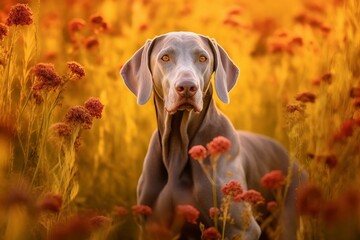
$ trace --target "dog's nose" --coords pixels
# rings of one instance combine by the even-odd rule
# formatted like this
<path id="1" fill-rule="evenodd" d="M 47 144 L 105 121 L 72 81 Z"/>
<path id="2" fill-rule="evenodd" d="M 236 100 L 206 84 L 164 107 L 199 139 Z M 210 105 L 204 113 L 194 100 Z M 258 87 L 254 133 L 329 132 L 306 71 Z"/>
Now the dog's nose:
<path id="1" fill-rule="evenodd" d="M 184 80 L 186 81 L 180 81 L 176 84 L 175 88 L 177 93 L 182 97 L 191 97 L 195 95 L 198 89 L 198 87 L 194 82 L 189 80 Z"/>

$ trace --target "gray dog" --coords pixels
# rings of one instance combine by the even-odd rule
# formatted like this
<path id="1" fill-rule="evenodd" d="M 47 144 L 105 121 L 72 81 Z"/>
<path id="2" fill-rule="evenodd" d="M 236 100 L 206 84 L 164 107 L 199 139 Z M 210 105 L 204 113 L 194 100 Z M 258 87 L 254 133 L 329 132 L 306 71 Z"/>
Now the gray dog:
<path id="1" fill-rule="evenodd" d="M 192 205 L 200 211 L 200 221 L 207 227 L 213 226 L 213 222 L 209 216 L 209 210 L 213 205 L 211 185 L 199 164 L 190 157 L 188 152 L 191 147 L 197 145 L 205 145 L 218 136 L 224 136 L 232 142 L 228 158 L 219 159 L 217 173 L 217 203 L 221 202 L 221 187 L 231 180 L 239 181 L 244 189 L 253 189 L 258 191 L 269 201 L 274 199 L 270 191 L 261 187 L 260 180 L 263 175 L 275 169 L 281 170 L 285 175 L 288 171 L 289 163 L 287 154 L 283 147 L 271 139 L 251 133 L 236 131 L 228 119 L 216 108 L 213 98 L 213 87 L 210 81 L 213 72 L 215 89 L 219 99 L 225 103 L 229 102 L 228 92 L 232 89 L 236 82 L 239 71 L 222 47 L 217 44 L 215 40 L 201 35 L 189 32 L 172 32 L 147 41 L 122 68 L 121 73 L 126 85 L 137 97 L 138 104 L 146 104 L 154 91 L 154 103 L 156 110 L 158 128 L 152 136 L 137 189 L 138 204 L 150 206 L 153 210 L 153 215 L 146 221 L 160 223 L 169 228 L 174 221 L 175 209 L 177 205 Z M 260 226 L 251 215 L 247 221 L 246 228 L 241 213 L 249 206 L 243 203 L 236 203 L 231 208 L 231 215 L 234 219 L 234 223 L 226 226 L 225 236 L 229 239 L 237 235 L 247 240 L 254 240 L 267 237 L 261 234 Z M 282 240 L 296 239 L 297 220 L 295 206 L 295 190 L 299 182 L 297 178 L 293 177 L 288 190 L 283 210 L 278 223 L 282 225 Z M 180 239 L 201 239 L 201 233 L 198 226 L 186 224 L 179 231 Z"/>

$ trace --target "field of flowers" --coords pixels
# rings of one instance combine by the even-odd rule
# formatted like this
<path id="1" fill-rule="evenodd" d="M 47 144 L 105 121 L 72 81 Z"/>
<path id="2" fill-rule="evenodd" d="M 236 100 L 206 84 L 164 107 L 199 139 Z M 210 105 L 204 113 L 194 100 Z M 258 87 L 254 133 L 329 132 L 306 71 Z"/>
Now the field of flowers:
<path id="1" fill-rule="evenodd" d="M 309 182 L 298 191 L 297 204 L 301 217 L 297 234 L 299 240 L 360 239 L 360 2 L 356 0 L 298 0 L 294 1 L 198 0 L 104 0 L 98 1 L 76 0 L 57 1 L 53 0 L 30 0 L 26 1 L 2 0 L 0 4 L 0 239 L 11 240 L 38 239 L 137 239 L 140 209 L 136 208 L 136 186 L 150 137 L 156 127 L 154 107 L 150 100 L 145 106 L 138 106 L 135 98 L 122 81 L 119 71 L 124 63 L 149 38 L 171 31 L 191 31 L 212 37 L 223 47 L 241 70 L 237 84 L 231 92 L 229 106 L 218 102 L 219 108 L 228 115 L 236 128 L 260 133 L 275 138 L 286 146 L 292 159 L 297 161 L 302 169 L 308 172 Z"/>

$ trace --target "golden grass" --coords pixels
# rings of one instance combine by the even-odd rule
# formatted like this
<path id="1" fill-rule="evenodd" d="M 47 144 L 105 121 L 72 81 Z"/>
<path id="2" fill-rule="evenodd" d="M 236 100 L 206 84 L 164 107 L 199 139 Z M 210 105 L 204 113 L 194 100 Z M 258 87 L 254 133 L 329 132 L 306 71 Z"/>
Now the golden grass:
<path id="1" fill-rule="evenodd" d="M 0 238 L 8 240 L 25 239 L 52 239 L 61 222 L 80 222 L 85 233 L 92 232 L 91 239 L 120 239 L 133 239 L 138 230 L 130 215 L 121 218 L 112 212 L 115 206 L 130 207 L 136 203 L 136 186 L 149 139 L 156 126 L 153 103 L 137 107 L 135 97 L 127 90 L 118 73 L 122 65 L 147 39 L 171 31 L 192 31 L 213 37 L 223 46 L 241 70 L 238 82 L 230 94 L 231 103 L 227 106 L 219 102 L 219 107 L 229 116 L 236 128 L 262 133 L 275 138 L 288 147 L 292 159 L 297 159 L 302 169 L 307 170 L 311 183 L 322 188 L 324 209 L 316 217 L 303 215 L 298 232 L 298 239 L 357 239 L 360 231 L 359 193 L 360 147 L 360 100 L 360 4 L 357 0 L 307 1 L 243 1 L 229 0 L 161 1 L 157 0 L 51 1 L 28 1 L 33 13 L 33 24 L 24 26 L 9 26 L 7 35 L 0 39 Z M 60 139 L 53 136 L 51 125 L 64 120 L 69 107 L 82 104 L 91 96 L 99 98 L 105 106 L 102 118 L 94 121 L 91 131 L 78 128 L 69 137 Z M 57 88 L 42 92 L 43 103 L 36 102 L 32 90 L 36 80 L 32 70 L 37 63 L 53 63 L 59 76 L 70 78 L 66 64 L 73 60 L 85 67 L 86 75 L 84 79 L 69 81 Z M 39 204 L 48 192 L 60 195 L 63 201 L 59 212 L 39 211 Z M 10 8 L 16 1 L 7 0 L 0 3 L 0 23 L 5 23 Z M 73 217 L 80 212 L 106 227 L 97 228 Z M 80 31 L 69 30 L 69 21 L 82 18 L 85 25 Z M 302 93 L 315 94 L 315 101 L 304 103 L 294 98 Z M 343 209 L 348 196 L 354 199 L 351 211 Z M 82 144 L 77 151 L 72 147 L 80 131 Z M 100 16 L 104 19 L 100 24 L 94 20 L 93 16 Z M 100 220 L 96 216 L 109 217 Z"/>

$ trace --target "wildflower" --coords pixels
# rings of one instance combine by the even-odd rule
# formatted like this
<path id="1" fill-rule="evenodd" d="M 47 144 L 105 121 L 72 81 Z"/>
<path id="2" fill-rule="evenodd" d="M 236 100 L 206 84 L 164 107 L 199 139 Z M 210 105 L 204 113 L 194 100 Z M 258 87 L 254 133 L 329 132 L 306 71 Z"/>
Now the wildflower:
<path id="1" fill-rule="evenodd" d="M 143 205 L 137 205 L 132 207 L 132 211 L 134 215 L 142 215 L 147 216 L 152 214 L 152 210 L 149 206 Z"/>
<path id="2" fill-rule="evenodd" d="M 322 81 L 328 84 L 331 84 L 332 80 L 332 74 L 330 73 L 326 73 L 322 75 L 321 78 Z"/>
<path id="3" fill-rule="evenodd" d="M 38 64 L 34 66 L 32 70 L 34 75 L 37 79 L 33 87 L 33 90 L 37 91 L 42 89 L 46 89 L 46 90 L 50 89 L 54 89 L 58 87 L 62 82 L 60 76 L 56 73 L 54 65 L 49 63 L 38 63 Z"/>
<path id="4" fill-rule="evenodd" d="M 216 240 L 220 238 L 221 238 L 221 234 L 217 231 L 215 227 L 211 227 L 206 229 L 205 229 L 202 234 L 202 239 L 205 240 Z"/>
<path id="5" fill-rule="evenodd" d="M 86 23 L 83 19 L 77 18 L 73 19 L 68 22 L 68 30 L 70 34 L 75 33 L 73 32 L 77 32 L 79 31 L 85 27 Z"/>
<path id="6" fill-rule="evenodd" d="M 200 145 L 195 145 L 197 146 L 194 146 L 190 149 L 188 153 L 190 154 L 193 159 L 198 160 L 204 160 L 202 159 L 206 158 L 207 154 L 206 148 Z"/>
<path id="7" fill-rule="evenodd" d="M 71 135 L 72 131 L 71 127 L 67 124 L 63 122 L 59 122 L 54 124 L 51 126 L 52 131 L 58 136 L 61 137 L 66 137 Z"/>
<path id="8" fill-rule="evenodd" d="M 108 29 L 108 25 L 105 21 L 102 15 L 95 14 L 90 17 L 89 21 L 93 29 L 96 30 L 103 31 Z"/>
<path id="9" fill-rule="evenodd" d="M 40 201 L 38 204 L 39 208 L 42 210 L 51 212 L 56 213 L 60 212 L 60 210 L 62 206 L 63 201 L 62 196 L 57 194 L 51 193 L 47 193 Z"/>
<path id="10" fill-rule="evenodd" d="M 353 135 L 354 125 L 354 120 L 345 120 L 342 125 L 339 131 L 334 134 L 333 139 L 335 141 L 339 141 L 344 139 L 345 138 L 351 137 Z"/>
<path id="11" fill-rule="evenodd" d="M 243 188 L 242 190 L 241 184 L 235 181 L 230 181 L 223 186 L 222 191 L 225 196 L 236 197 L 234 196 L 241 195 L 243 192 Z"/>
<path id="12" fill-rule="evenodd" d="M 356 89 L 354 86 L 352 89 L 351 87 L 350 93 L 350 97 L 352 98 L 356 98 L 360 97 L 360 87 L 356 87 Z"/>
<path id="13" fill-rule="evenodd" d="M 266 208 L 269 212 L 273 212 L 278 206 L 277 202 L 273 201 L 269 201 L 271 202 L 268 202 Z"/>
<path id="14" fill-rule="evenodd" d="M 231 147 L 231 143 L 230 140 L 222 136 L 217 136 L 219 137 L 215 137 L 211 142 L 206 145 L 207 149 L 210 155 L 218 155 L 229 151 Z"/>
<path id="15" fill-rule="evenodd" d="M 333 224 L 337 222 L 342 218 L 341 205 L 336 201 L 332 201 L 325 203 L 325 204 L 322 210 L 321 216 L 323 221 L 327 224 Z"/>
<path id="16" fill-rule="evenodd" d="M 261 180 L 261 184 L 264 188 L 273 189 L 278 189 L 285 185 L 285 177 L 282 172 L 283 171 L 278 170 L 274 170 L 264 175 Z"/>
<path id="17" fill-rule="evenodd" d="M 220 212 L 219 208 L 218 208 L 213 207 L 209 209 L 209 215 L 211 219 L 213 219 L 219 217 L 220 213 Z"/>
<path id="18" fill-rule="evenodd" d="M 297 37 L 294 37 L 290 40 L 289 45 L 294 45 L 303 46 L 303 38 L 299 36 L 295 36 Z"/>
<path id="19" fill-rule="evenodd" d="M 33 91 L 32 96 L 32 97 L 34 100 L 36 105 L 39 105 L 44 102 L 44 100 L 40 91 Z"/>
<path id="20" fill-rule="evenodd" d="M 304 92 L 299 94 L 294 98 L 298 101 L 305 103 L 309 102 L 314 103 L 316 98 L 316 95 L 310 92 Z"/>
<path id="21" fill-rule="evenodd" d="M 323 198 L 323 194 L 320 188 L 314 185 L 309 183 L 309 184 L 303 186 L 298 189 L 296 200 L 297 202 L 297 207 L 300 214 L 308 215 L 312 216 L 316 216 L 321 212 L 323 204 L 324 199 Z"/>
<path id="22" fill-rule="evenodd" d="M 97 38 L 94 36 L 92 36 L 88 38 L 85 41 L 85 45 L 86 49 L 90 50 L 95 48 L 99 46 L 99 42 Z"/>
<path id="23" fill-rule="evenodd" d="M 65 117 L 65 123 L 66 123 L 73 127 L 76 126 L 80 126 L 85 129 L 90 129 L 92 125 L 92 117 L 88 110 L 85 107 L 81 106 L 72 106 L 68 111 Z"/>
<path id="24" fill-rule="evenodd" d="M 33 16 L 32 12 L 30 8 L 27 4 L 16 4 L 10 8 L 10 10 L 6 23 L 8 26 L 17 25 L 29 25 L 33 23 Z"/>
<path id="25" fill-rule="evenodd" d="M 266 202 L 265 201 L 265 200 L 259 192 L 254 190 L 249 190 L 240 195 L 241 199 L 249 203 L 254 205 L 262 203 Z"/>
<path id="26" fill-rule="evenodd" d="M 176 211 L 177 215 L 178 215 L 184 218 L 188 223 L 194 224 L 198 223 L 196 221 L 198 218 L 200 213 L 197 209 L 190 205 L 179 205 L 176 207 Z"/>
<path id="27" fill-rule="evenodd" d="M 92 97 L 91 96 L 84 104 L 85 108 L 87 109 L 91 116 L 97 118 L 101 118 L 102 116 L 102 111 L 104 107 L 104 106 L 100 101 L 99 99 Z"/>
<path id="28" fill-rule="evenodd" d="M 1 23 L 0 24 L 0 41 L 4 39 L 4 37 L 6 37 L 8 33 L 8 28 L 5 24 Z"/>
<path id="29" fill-rule="evenodd" d="M 74 78 L 75 79 L 80 79 L 84 77 L 85 75 L 85 71 L 83 67 L 84 66 L 82 66 L 78 63 L 74 61 L 70 61 L 72 62 L 67 62 L 67 65 L 70 70 L 72 75 Z"/>
<path id="30" fill-rule="evenodd" d="M 302 111 L 299 105 L 291 104 L 290 104 L 286 106 L 286 111 L 290 113 L 292 113 L 296 111 L 300 112 Z"/>
<path id="31" fill-rule="evenodd" d="M 90 220 L 90 223 L 92 227 L 98 228 L 102 227 L 106 225 L 109 225 L 111 222 L 112 221 L 111 218 L 105 216 L 99 215 L 97 216 L 92 217 L 88 220 Z"/>
<path id="32" fill-rule="evenodd" d="M 77 150 L 81 147 L 82 143 L 80 135 L 80 133 L 76 138 L 74 142 L 74 149 Z"/>
<path id="33" fill-rule="evenodd" d="M 114 209 L 113 214 L 118 217 L 124 217 L 128 215 L 128 211 L 125 207 L 119 206 L 115 206 Z"/>

